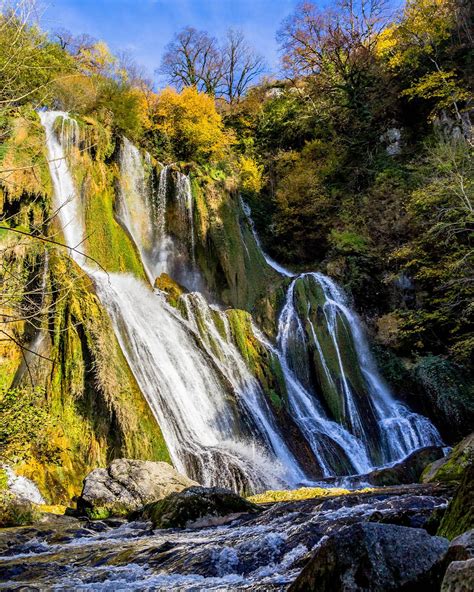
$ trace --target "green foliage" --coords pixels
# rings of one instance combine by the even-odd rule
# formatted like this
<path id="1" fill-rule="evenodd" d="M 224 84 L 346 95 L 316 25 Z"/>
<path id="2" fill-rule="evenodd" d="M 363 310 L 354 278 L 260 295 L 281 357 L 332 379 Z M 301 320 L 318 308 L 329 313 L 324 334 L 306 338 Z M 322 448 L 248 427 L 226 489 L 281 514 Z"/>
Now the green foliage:
<path id="1" fill-rule="evenodd" d="M 418 179 L 417 187 L 408 198 L 407 211 L 413 230 L 413 238 L 393 254 L 409 275 L 417 281 L 420 296 L 417 309 L 404 312 L 402 328 L 405 338 L 414 348 L 423 350 L 436 334 L 432 349 L 438 349 L 448 345 L 454 358 L 462 363 L 469 360 L 472 354 L 473 337 L 470 327 L 474 310 L 471 303 L 472 253 L 472 225 L 474 221 L 474 170 L 471 147 L 463 140 L 450 140 L 440 139 L 428 148 L 427 154 L 417 169 Z"/>
<path id="2" fill-rule="evenodd" d="M 4 390 L 0 395 L 0 440 L 1 444 L 0 453 L 3 458 L 13 462 L 19 462 L 32 455 L 40 462 L 54 463 L 59 460 L 60 449 L 51 443 L 51 435 L 55 427 L 55 422 L 46 405 L 44 389 L 38 387 L 34 388 L 23 387 Z"/>
<path id="3" fill-rule="evenodd" d="M 34 26 L 29 25 L 13 11 L 0 14 L 0 101 L 3 106 L 8 106 L 28 103 L 32 102 L 37 105 L 46 104 L 51 104 L 53 97 L 53 81 L 73 75 L 76 70 L 71 56 L 61 49 L 59 45 L 48 40 L 47 35 Z"/>
<path id="4" fill-rule="evenodd" d="M 362 235 L 350 230 L 344 230 L 340 231 L 333 229 L 330 234 L 330 240 L 331 244 L 339 253 L 346 254 L 362 254 L 367 253 L 368 247 L 367 238 Z"/>

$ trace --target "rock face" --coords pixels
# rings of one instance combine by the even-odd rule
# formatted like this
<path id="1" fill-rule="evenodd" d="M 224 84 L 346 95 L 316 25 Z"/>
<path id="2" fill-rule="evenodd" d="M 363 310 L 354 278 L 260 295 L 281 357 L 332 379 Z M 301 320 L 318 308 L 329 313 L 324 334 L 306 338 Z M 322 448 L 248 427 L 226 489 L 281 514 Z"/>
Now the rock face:
<path id="1" fill-rule="evenodd" d="M 439 588 L 443 572 L 444 558 L 449 545 L 447 539 L 429 536 L 424 530 L 384 524 L 368 523 L 358 523 L 347 527 L 320 541 L 312 558 L 289 589 L 290 592 L 355 592 L 360 591 L 368 592 L 410 590 L 435 590 Z"/>
<path id="2" fill-rule="evenodd" d="M 474 464 L 470 464 L 464 471 L 462 479 L 446 511 L 441 523 L 437 534 L 453 539 L 471 529 L 474 528 Z"/>
<path id="3" fill-rule="evenodd" d="M 465 561 L 454 561 L 449 565 L 443 580 L 441 588 L 441 592 L 472 592 L 474 589 L 474 559 L 470 559 Z"/>
<path id="4" fill-rule="evenodd" d="M 420 449 L 415 451 L 402 461 L 390 467 L 378 469 L 360 477 L 361 481 L 367 482 L 373 485 L 382 486 L 406 484 L 415 483 L 419 481 L 420 477 L 427 465 L 443 457 L 443 448 L 434 446 Z"/>
<path id="5" fill-rule="evenodd" d="M 192 487 L 179 493 L 174 493 L 159 501 L 146 506 L 141 514 L 141 517 L 152 521 L 155 527 L 162 528 L 175 528 L 194 527 L 222 523 L 221 518 L 229 515 L 260 512 L 260 508 L 231 491 L 221 488 Z"/>
<path id="6" fill-rule="evenodd" d="M 125 515 L 137 509 L 150 502 L 159 500 L 173 493 L 197 484 L 186 476 L 179 474 L 169 463 L 123 459 L 116 459 L 106 468 L 95 469 L 85 478 L 82 492 L 78 502 L 78 513 L 87 515 L 92 518 L 105 518 L 111 515 Z"/>
<path id="7" fill-rule="evenodd" d="M 458 481 L 462 478 L 462 474 L 469 464 L 474 463 L 474 433 L 472 433 L 455 446 L 451 452 L 445 457 L 435 461 L 427 467 L 422 474 L 421 481 L 425 483 L 434 482 L 443 482 Z"/>

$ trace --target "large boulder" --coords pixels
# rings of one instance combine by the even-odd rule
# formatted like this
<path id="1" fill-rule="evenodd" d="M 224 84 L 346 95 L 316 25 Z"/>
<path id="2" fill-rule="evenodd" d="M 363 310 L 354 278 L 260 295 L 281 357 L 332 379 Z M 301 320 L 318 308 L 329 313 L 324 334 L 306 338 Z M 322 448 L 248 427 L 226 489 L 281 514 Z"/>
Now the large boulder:
<path id="1" fill-rule="evenodd" d="M 464 471 L 462 479 L 454 494 L 453 498 L 449 504 L 442 520 L 437 534 L 446 537 L 451 540 L 471 529 L 474 528 L 474 464 L 470 464 Z"/>
<path id="2" fill-rule="evenodd" d="M 98 518 L 102 519 L 114 515 L 126 515 L 153 501 L 159 500 L 174 492 L 178 492 L 197 483 L 176 471 L 169 463 L 123 459 L 116 459 L 106 468 L 95 469 L 85 478 L 82 492 L 77 504 L 78 513 L 87 515 L 91 518 Z"/>
<path id="3" fill-rule="evenodd" d="M 444 569 L 444 560 L 449 544 L 445 538 L 429 536 L 425 530 L 386 524 L 366 523 L 358 523 L 349 526 L 321 540 L 309 562 L 295 581 L 289 588 L 289 592 L 365 592 L 423 590 L 435 590 L 439 588 Z"/>
<path id="4" fill-rule="evenodd" d="M 447 562 L 458 561 L 462 561 L 470 559 L 474 559 L 474 529 L 472 529 L 453 539 L 449 547 L 446 559 Z"/>
<path id="5" fill-rule="evenodd" d="M 222 518 L 229 516 L 233 517 L 244 513 L 255 513 L 260 511 L 259 507 L 231 491 L 226 489 L 215 487 L 210 488 L 202 487 L 192 487 L 179 493 L 174 493 L 163 499 L 148 505 L 140 513 L 140 517 L 151 520 L 156 528 L 175 528 L 198 527 L 222 523 Z"/>
<path id="6" fill-rule="evenodd" d="M 361 481 L 367 482 L 373 485 L 380 486 L 386 486 L 415 483 L 419 481 L 421 475 L 427 465 L 443 457 L 444 453 L 442 447 L 430 446 L 415 451 L 398 463 L 388 467 L 377 469 L 367 474 L 360 477 Z"/>
<path id="7" fill-rule="evenodd" d="M 434 482 L 455 482 L 460 480 L 464 471 L 468 465 L 474 463 L 474 433 L 472 433 L 456 445 L 447 456 L 435 461 L 425 468 L 420 480 L 425 483 Z"/>
<path id="8" fill-rule="evenodd" d="M 441 592 L 472 592 L 474 589 L 474 559 L 469 559 L 465 561 L 454 561 L 449 565 L 443 580 L 441 588 Z"/>

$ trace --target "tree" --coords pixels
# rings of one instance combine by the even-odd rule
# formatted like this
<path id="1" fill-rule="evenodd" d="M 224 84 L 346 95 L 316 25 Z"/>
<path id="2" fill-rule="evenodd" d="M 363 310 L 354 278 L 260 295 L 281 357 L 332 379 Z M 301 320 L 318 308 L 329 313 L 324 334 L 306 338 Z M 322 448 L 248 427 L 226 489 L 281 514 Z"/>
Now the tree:
<path id="1" fill-rule="evenodd" d="M 361 153 L 361 146 L 374 146 L 376 138 L 382 133 L 393 105 L 391 98 L 391 86 L 387 84 L 376 53 L 376 43 L 385 22 L 385 9 L 384 0 L 360 0 L 356 1 L 342 0 L 335 9 L 320 10 L 315 4 L 308 2 L 299 5 L 294 14 L 285 20 L 278 34 L 282 55 L 283 66 L 295 89 L 300 94 L 327 118 L 331 119 L 330 125 Z"/>
<path id="2" fill-rule="evenodd" d="M 186 87 L 179 93 L 168 87 L 158 96 L 154 115 L 155 129 L 160 133 L 171 143 L 175 157 L 197 161 L 212 160 L 218 160 L 223 157 L 227 148 L 233 141 L 232 135 L 224 130 L 221 116 L 217 113 L 213 99 L 207 94 L 199 92 L 195 87 Z"/>
<path id="3" fill-rule="evenodd" d="M 75 67 L 72 59 L 56 43 L 52 43 L 39 29 L 34 23 L 35 11 L 34 0 L 25 0 L 17 3 L 0 2 L 0 108 L 21 104 L 33 101 L 38 105 L 47 104 L 51 97 L 52 84 L 56 81 L 75 74 Z"/>
<path id="4" fill-rule="evenodd" d="M 199 31 L 191 27 L 187 27 L 177 34 L 167 47 L 159 72 L 167 76 L 168 82 L 180 90 L 188 86 L 194 86 L 198 91 L 207 93 L 213 96 L 224 98 L 231 104 L 239 101 L 246 92 L 251 84 L 263 73 L 265 67 L 263 58 L 252 49 L 245 39 L 242 31 L 229 29 L 223 44 L 219 45 L 217 40 L 204 31 Z"/>
<path id="5" fill-rule="evenodd" d="M 231 104 L 239 101 L 246 92 L 253 81 L 254 81 L 264 72 L 265 66 L 264 59 L 252 49 L 246 41 L 242 31 L 229 29 L 227 33 L 226 41 L 223 51 L 224 58 L 223 77 L 223 87 L 222 94 Z"/>
<path id="6" fill-rule="evenodd" d="M 194 86 L 200 91 L 215 95 L 222 81 L 223 71 L 223 60 L 217 45 L 217 41 L 205 31 L 199 31 L 192 27 L 187 27 L 180 32 L 176 34 L 166 49 L 159 72 L 166 75 L 170 83 L 180 90 L 187 86 Z"/>
<path id="7" fill-rule="evenodd" d="M 461 105 L 469 99 L 470 94 L 462 79 L 462 73 L 458 71 L 456 60 L 452 60 L 449 55 L 455 38 L 461 39 L 465 37 L 465 44 L 469 45 L 469 35 L 465 35 L 465 24 L 466 18 L 462 3 L 454 0 L 409 0 L 406 4 L 400 20 L 386 28 L 378 40 L 378 52 L 386 60 L 389 67 L 403 78 L 406 87 L 402 93 L 411 99 L 419 98 L 431 101 L 433 105 L 432 113 L 433 117 L 442 109 L 450 108 L 458 122 L 462 122 Z"/>
<path id="8" fill-rule="evenodd" d="M 384 0 L 341 0 L 334 9 L 321 10 L 311 2 L 305 2 L 299 5 L 294 14 L 285 20 L 278 36 L 283 54 L 283 67 L 291 77 L 314 75 L 324 75 L 335 82 L 334 75 L 338 75 L 346 80 L 352 75 L 354 67 L 359 65 L 365 60 L 371 60 L 377 38 L 384 26 L 386 9 Z"/>

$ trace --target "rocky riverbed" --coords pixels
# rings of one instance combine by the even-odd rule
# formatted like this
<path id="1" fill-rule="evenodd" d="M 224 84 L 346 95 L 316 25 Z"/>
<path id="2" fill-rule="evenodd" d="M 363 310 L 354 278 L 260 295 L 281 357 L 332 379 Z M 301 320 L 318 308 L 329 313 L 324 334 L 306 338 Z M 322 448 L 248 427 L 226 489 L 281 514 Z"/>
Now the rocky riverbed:
<path id="1" fill-rule="evenodd" d="M 365 560 L 359 561 L 362 535 L 366 550 L 378 545 L 377 538 L 401 540 L 403 544 L 391 546 L 389 558 L 384 557 L 387 589 L 397 590 L 402 580 L 424 582 L 439 588 L 443 571 L 441 567 L 449 545 L 447 539 L 434 537 L 440 518 L 453 494 L 453 487 L 429 484 L 392 487 L 367 492 L 262 505 L 262 512 L 230 515 L 222 519 L 220 524 L 201 522 L 200 528 L 170 529 L 155 529 L 150 521 L 120 519 L 92 520 L 63 516 L 50 516 L 38 525 L 0 530 L 0 569 L 2 590 L 230 590 L 286 590 L 329 541 L 362 523 L 383 525 L 376 532 L 371 529 L 353 537 L 354 549 L 350 549 L 351 540 L 345 540 L 345 552 L 350 554 L 360 576 L 372 573 Z M 381 559 L 374 555 L 375 564 Z"/>

